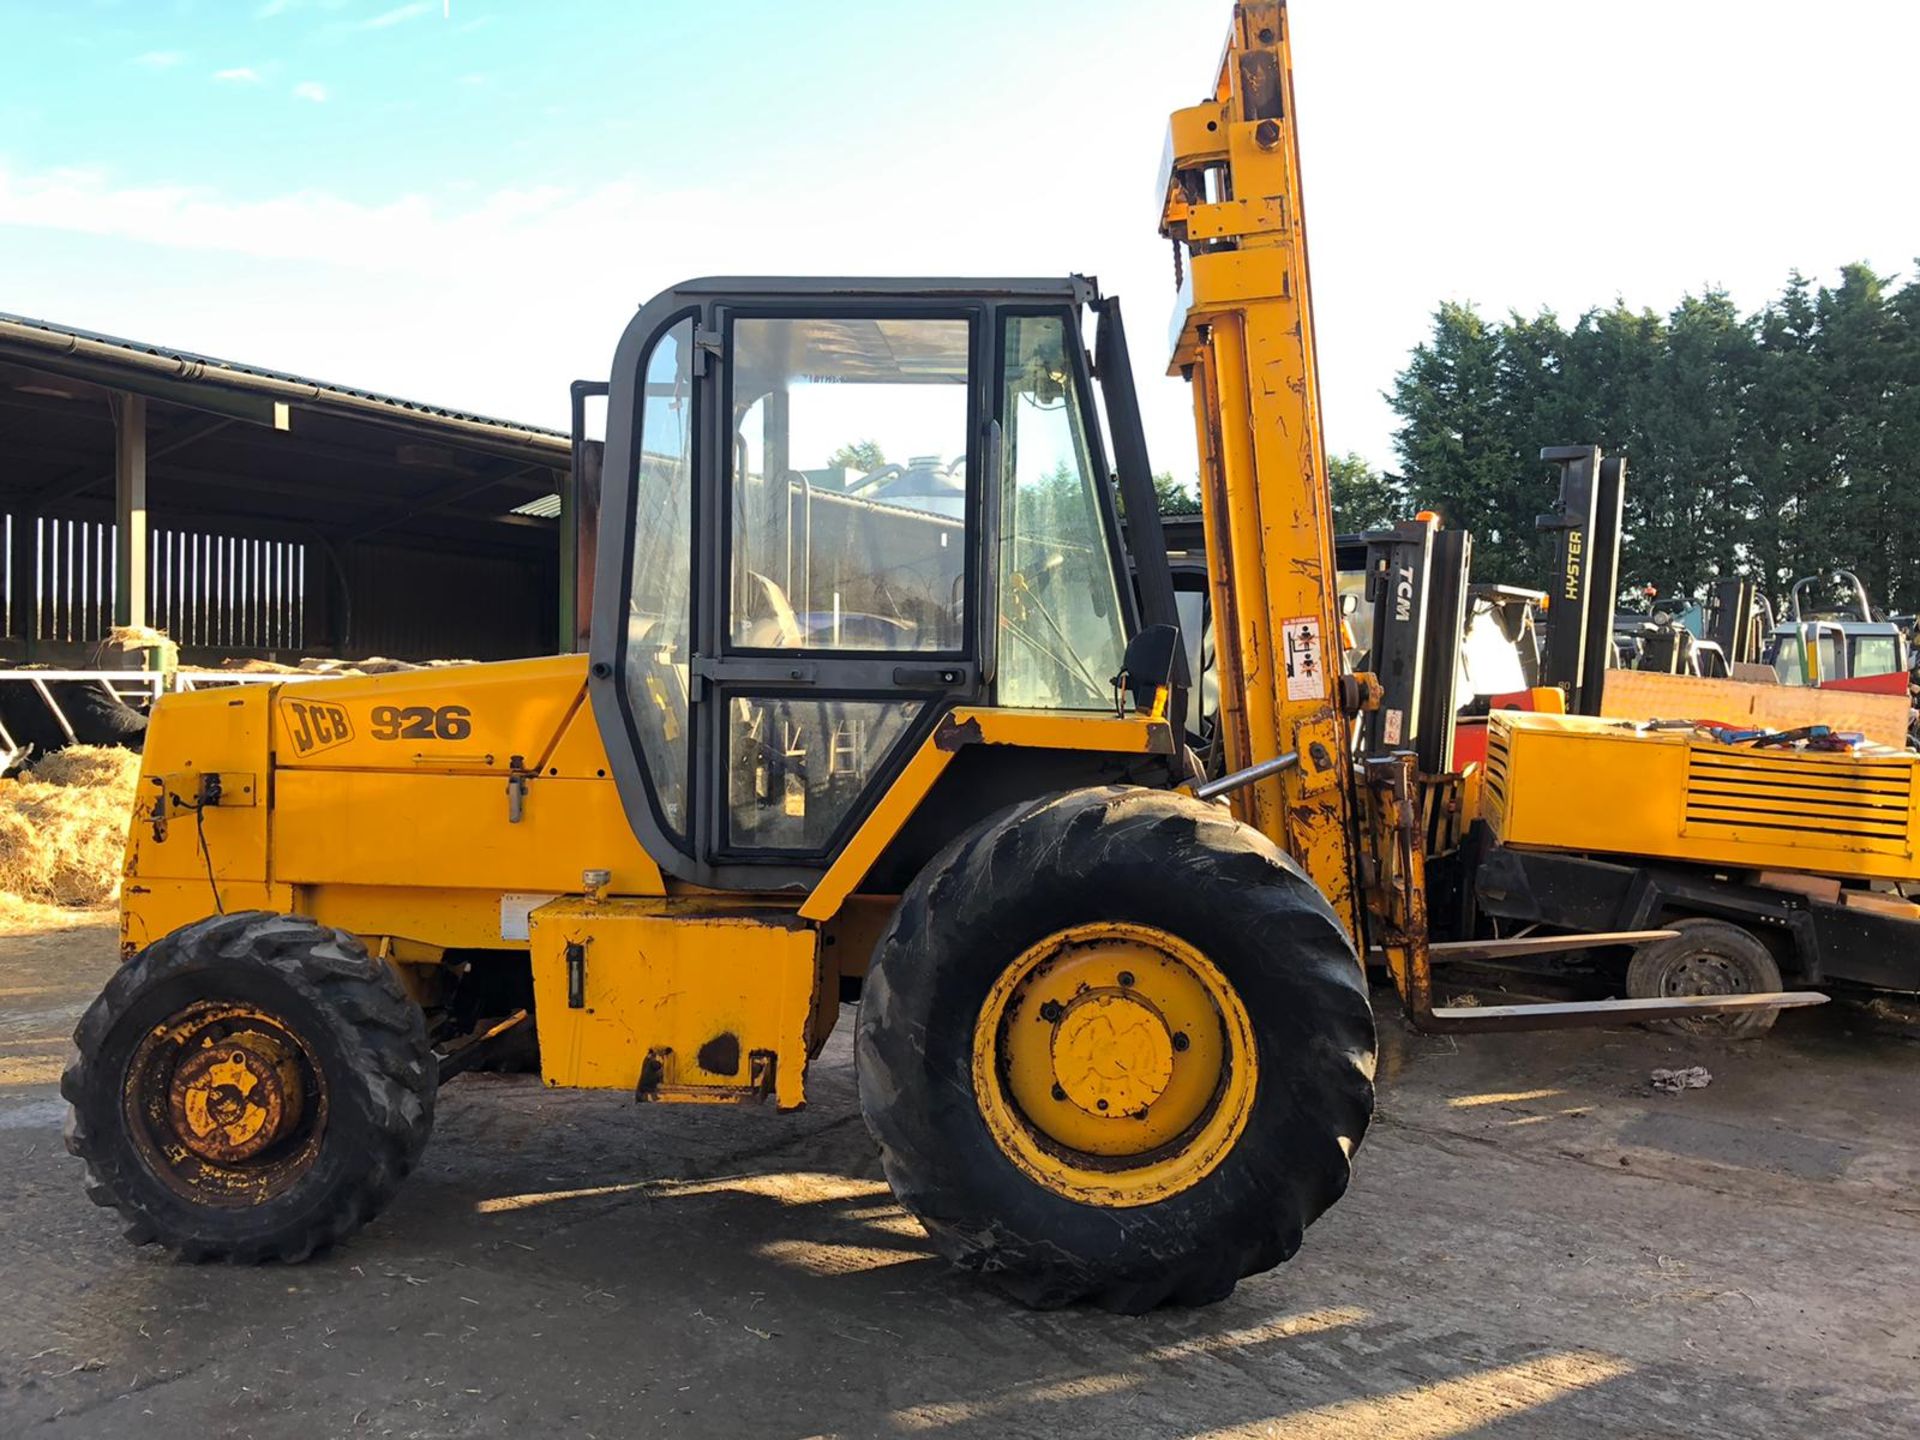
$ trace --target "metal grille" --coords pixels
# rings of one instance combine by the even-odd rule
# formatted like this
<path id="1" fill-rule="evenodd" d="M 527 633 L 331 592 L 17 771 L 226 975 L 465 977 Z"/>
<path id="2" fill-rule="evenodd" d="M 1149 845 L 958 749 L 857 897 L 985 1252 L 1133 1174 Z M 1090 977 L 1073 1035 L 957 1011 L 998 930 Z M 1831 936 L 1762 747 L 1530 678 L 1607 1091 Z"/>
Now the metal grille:
<path id="1" fill-rule="evenodd" d="M 305 545 L 297 542 L 160 530 L 150 536 L 150 621 L 181 645 L 270 650 L 297 648 L 305 643 Z"/>
<path id="2" fill-rule="evenodd" d="M 77 643 L 97 641 L 111 627 L 114 597 L 114 526 L 105 523 L 38 517 L 34 521 L 34 559 L 35 639 Z"/>
<path id="3" fill-rule="evenodd" d="M 1509 761 L 1509 731 L 1496 720 L 1490 720 L 1487 729 L 1487 741 L 1482 774 L 1483 803 L 1491 822 L 1497 826 L 1505 811 Z"/>
<path id="4" fill-rule="evenodd" d="M 305 547 L 302 543 L 158 528 L 149 537 L 148 623 L 168 633 L 179 645 L 266 650 L 300 647 L 305 643 Z M 5 516 L 4 585 L 6 634 L 45 642 L 91 644 L 103 638 L 112 626 L 116 597 L 115 556 L 116 526 L 105 521 Z M 17 525 L 30 527 L 24 547 L 14 545 Z M 22 557 L 31 568 L 27 577 L 16 576 L 15 565 Z"/>
<path id="5" fill-rule="evenodd" d="M 1686 833 L 1706 836 L 1758 832 L 1776 843 L 1832 845 L 1838 839 L 1846 849 L 1901 855 L 1910 853 L 1913 774 L 1910 758 L 1832 757 L 1690 746 L 1685 818 Z"/>

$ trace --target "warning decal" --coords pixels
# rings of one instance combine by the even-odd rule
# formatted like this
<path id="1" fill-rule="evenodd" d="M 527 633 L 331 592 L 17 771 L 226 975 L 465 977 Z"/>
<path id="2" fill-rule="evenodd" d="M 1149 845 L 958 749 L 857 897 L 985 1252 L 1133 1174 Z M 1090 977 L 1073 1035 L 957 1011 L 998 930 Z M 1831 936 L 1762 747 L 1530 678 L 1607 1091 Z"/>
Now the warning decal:
<path id="1" fill-rule="evenodd" d="M 1287 697 L 1289 701 L 1305 701 L 1324 700 L 1327 696 L 1321 625 L 1317 618 L 1302 617 L 1286 620 L 1282 626 Z"/>

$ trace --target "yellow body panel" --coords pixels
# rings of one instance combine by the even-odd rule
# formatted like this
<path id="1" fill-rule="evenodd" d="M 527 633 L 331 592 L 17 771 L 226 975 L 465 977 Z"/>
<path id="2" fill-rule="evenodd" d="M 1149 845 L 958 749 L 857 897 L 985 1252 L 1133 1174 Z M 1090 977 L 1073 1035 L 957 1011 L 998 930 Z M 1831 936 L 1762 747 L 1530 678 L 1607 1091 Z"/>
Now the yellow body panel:
<path id="1" fill-rule="evenodd" d="M 1164 691 L 1149 715 L 1106 716 L 1039 710 L 957 708 L 925 742 L 850 840 L 798 912 L 805 918 L 822 921 L 832 917 L 865 877 L 876 860 L 922 802 L 956 751 L 966 744 L 1010 745 L 1028 748 L 1088 750 L 1140 754 L 1173 752 L 1172 731 L 1164 717 Z"/>
<path id="2" fill-rule="evenodd" d="M 790 911 L 710 898 L 702 900 L 557 900 L 534 911 L 531 918 L 535 1011 L 544 1076 L 549 1084 L 637 1091 L 642 1099 L 738 1101 L 771 1094 L 782 1110 L 802 1106 L 814 1007 L 817 932 Z M 569 975 L 568 946 L 579 946 L 577 978 Z"/>
<path id="3" fill-rule="evenodd" d="M 801 1103 L 808 1047 L 821 1041 L 837 1007 L 840 972 L 859 973 L 891 901 L 855 894 L 873 863 L 917 809 L 954 753 L 973 744 L 1138 754 L 1171 752 L 1174 742 L 1161 705 L 1143 716 L 959 708 L 941 721 L 810 896 L 714 897 L 668 881 L 631 831 L 585 691 L 585 660 L 565 658 L 204 691 L 164 697 L 150 725 L 123 886 L 122 943 L 128 954 L 219 910 L 263 909 L 304 914 L 353 933 L 395 965 L 425 1004 L 444 988 L 436 967 L 447 950 L 532 948 L 547 1077 L 556 1083 L 634 1088 L 650 1050 L 671 1051 L 650 1094 L 659 1099 L 741 1098 L 758 1092 L 750 1052 L 771 1056 L 772 1092 L 783 1106 Z M 566 1008 L 563 930 L 592 922 L 599 945 L 592 1015 Z M 699 1064 L 700 1048 L 722 1033 L 738 1037 L 744 1058 L 738 1074 L 718 1074 Z M 610 871 L 605 904 L 578 901 L 585 870 Z M 831 938 L 831 964 L 817 964 L 823 926 Z"/>
<path id="4" fill-rule="evenodd" d="M 272 686 L 277 762 L 282 768 L 507 774 L 516 755 L 527 769 L 537 767 L 559 740 L 562 728 L 586 693 L 586 660 L 580 655 L 461 666 Z"/>
<path id="5" fill-rule="evenodd" d="M 147 878 L 196 880 L 211 910 L 206 856 L 211 853 L 214 880 L 220 884 L 268 879 L 268 807 L 260 802 L 263 785 L 272 768 L 269 686 L 187 692 L 164 698 L 146 740 L 127 854 L 127 873 Z M 240 783 L 254 786 L 250 795 L 236 791 L 198 816 L 187 806 L 196 801 L 196 777 L 208 774 L 248 777 Z"/>
<path id="6" fill-rule="evenodd" d="M 502 922 L 503 897 L 576 893 L 583 869 L 608 868 L 620 894 L 664 895 L 661 872 L 632 835 L 585 697 L 585 659 L 571 657 L 184 693 L 163 698 L 150 724 L 127 855 L 122 911 L 122 945 L 135 949 L 221 908 L 294 910 L 375 940 L 387 936 L 434 948 L 524 946 L 524 929 Z M 227 782 L 220 804 L 195 815 L 193 779 L 210 770 Z M 508 819 L 517 763 L 520 820 Z M 154 825 L 155 804 L 167 807 L 164 824 Z"/>
<path id="7" fill-rule="evenodd" d="M 1515 847 L 1663 858 L 1694 863 L 1820 873 L 1850 878 L 1920 880 L 1920 810 L 1916 809 L 1918 755 L 1906 752 L 1853 755 L 1723 745 L 1682 730 L 1639 732 L 1621 722 L 1586 717 L 1497 712 L 1490 718 L 1481 812 L 1498 840 Z"/>
<path id="8" fill-rule="evenodd" d="M 407 885 L 567 893 L 579 890 L 583 868 L 610 869 L 615 894 L 663 895 L 661 872 L 635 839 L 611 782 L 540 777 L 527 783 L 519 822 L 509 823 L 507 783 L 499 776 L 288 769 L 277 774 L 272 826 L 275 877 L 298 884 Z"/>

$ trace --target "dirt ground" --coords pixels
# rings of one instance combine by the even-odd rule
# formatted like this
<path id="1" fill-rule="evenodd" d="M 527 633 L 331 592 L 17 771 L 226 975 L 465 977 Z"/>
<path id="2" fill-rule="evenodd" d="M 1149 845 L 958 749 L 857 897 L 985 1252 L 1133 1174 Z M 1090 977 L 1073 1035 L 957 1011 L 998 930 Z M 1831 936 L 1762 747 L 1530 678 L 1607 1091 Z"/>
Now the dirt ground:
<path id="1" fill-rule="evenodd" d="M 887 1195 L 853 1101 L 845 1027 L 815 1071 L 815 1104 L 798 1116 L 633 1106 L 620 1095 L 549 1093 L 529 1079 L 466 1075 L 447 1086 L 428 1157 L 388 1213 L 344 1247 L 303 1267 L 188 1267 L 122 1243 L 112 1214 L 90 1206 L 61 1143 L 57 1076 L 75 1020 L 114 962 L 110 929 L 99 924 L 0 940 L 0 1435 L 44 1437 L 623 1436 L 1248 1437 L 1913 1437 L 1920 1427 L 1920 1046 L 1837 1006 L 1787 1015 L 1772 1040 L 1744 1048 L 1627 1031 L 1452 1039 L 1405 1036 L 1387 1001 L 1381 1110 L 1347 1199 L 1309 1233 L 1302 1255 L 1214 1308 L 1129 1319 L 1081 1310 L 1032 1315 L 948 1272 Z M 1650 1092 L 1650 1069 L 1700 1063 L 1714 1083 L 1672 1098 Z"/>

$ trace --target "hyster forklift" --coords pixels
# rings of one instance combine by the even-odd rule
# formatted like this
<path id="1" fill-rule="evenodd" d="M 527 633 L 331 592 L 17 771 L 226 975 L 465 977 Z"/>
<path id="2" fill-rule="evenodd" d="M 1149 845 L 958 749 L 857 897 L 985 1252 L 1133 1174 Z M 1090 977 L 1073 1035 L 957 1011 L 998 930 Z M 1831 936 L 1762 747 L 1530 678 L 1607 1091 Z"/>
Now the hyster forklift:
<path id="1" fill-rule="evenodd" d="M 1295 1252 L 1304 1228 L 1342 1194 L 1373 1105 L 1374 1031 L 1358 946 L 1380 945 L 1404 980 L 1425 943 L 1411 754 L 1353 765 L 1350 731 L 1378 686 L 1341 670 L 1283 5 L 1240 5 L 1214 92 L 1173 116 L 1164 217 L 1190 272 L 1174 366 L 1191 377 L 1202 449 L 1228 775 L 1198 785 L 1181 739 L 1187 677 L 1118 306 L 1086 280 L 700 280 L 664 291 L 632 319 L 612 362 L 589 647 L 581 656 L 167 696 L 151 721 L 125 867 L 121 967 L 81 1021 L 63 1087 L 92 1197 L 183 1258 L 300 1260 L 380 1211 L 427 1143 L 438 1083 L 531 1024 L 547 1085 L 616 1089 L 644 1101 L 805 1103 L 809 1066 L 856 988 L 858 1094 L 894 1192 L 943 1254 L 1037 1306 L 1086 1298 L 1122 1310 L 1214 1300 Z M 912 461 L 855 476 L 832 455 L 856 434 Z M 1131 517 L 1138 590 L 1127 584 L 1115 489 Z"/>

